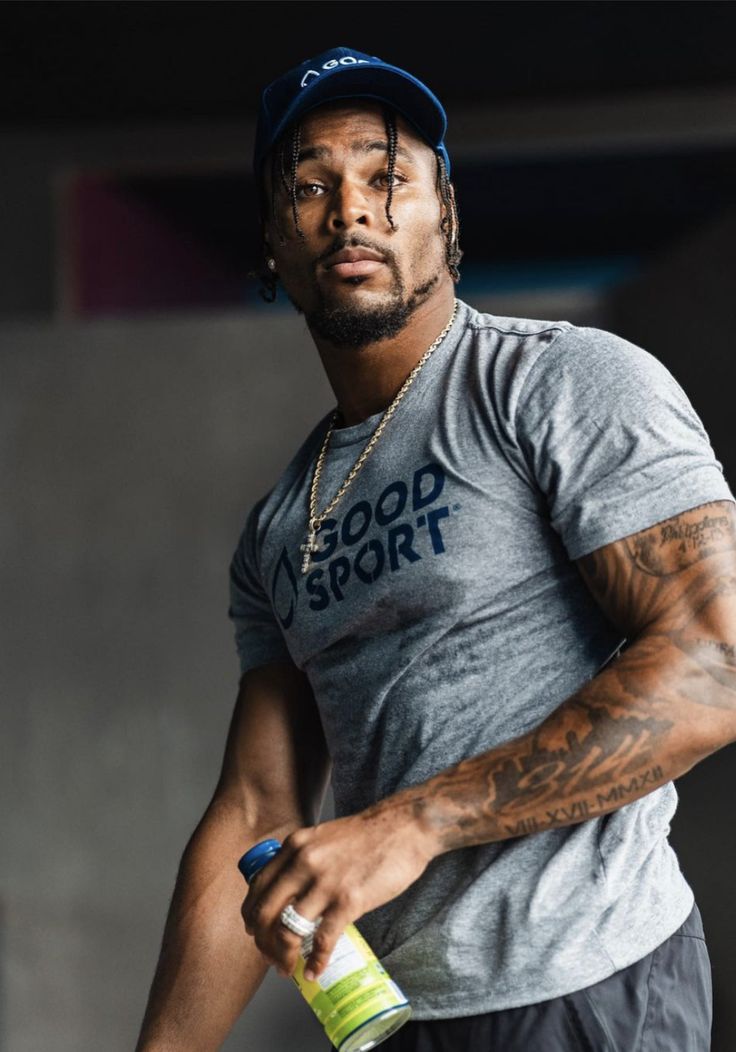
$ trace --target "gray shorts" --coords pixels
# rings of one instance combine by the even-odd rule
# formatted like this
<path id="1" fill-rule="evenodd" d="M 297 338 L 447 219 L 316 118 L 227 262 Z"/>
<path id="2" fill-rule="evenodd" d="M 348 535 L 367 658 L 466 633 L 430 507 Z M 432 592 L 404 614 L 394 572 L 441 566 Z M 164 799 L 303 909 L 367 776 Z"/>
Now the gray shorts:
<path id="1" fill-rule="evenodd" d="M 700 914 L 696 906 L 682 927 L 648 956 L 596 984 L 562 997 L 523 1007 L 461 1018 L 409 1022 L 380 1046 L 382 1052 L 709 1052 L 712 1011 L 711 971 Z"/>

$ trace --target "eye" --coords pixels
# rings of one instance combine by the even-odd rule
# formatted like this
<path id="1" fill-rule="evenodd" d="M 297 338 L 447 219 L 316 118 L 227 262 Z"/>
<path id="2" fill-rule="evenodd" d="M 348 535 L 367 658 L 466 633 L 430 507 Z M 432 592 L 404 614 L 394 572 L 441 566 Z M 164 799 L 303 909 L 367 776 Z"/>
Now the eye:
<path id="1" fill-rule="evenodd" d="M 325 188 L 320 183 L 312 182 L 304 182 L 297 185 L 296 190 L 297 197 L 302 198 L 312 198 L 320 196 L 324 191 Z"/>
<path id="2" fill-rule="evenodd" d="M 381 189 L 388 190 L 391 183 L 388 171 L 380 172 L 375 178 L 374 181 Z M 393 176 L 393 182 L 394 188 L 400 183 L 406 182 L 406 177 L 399 172 L 395 170 Z"/>

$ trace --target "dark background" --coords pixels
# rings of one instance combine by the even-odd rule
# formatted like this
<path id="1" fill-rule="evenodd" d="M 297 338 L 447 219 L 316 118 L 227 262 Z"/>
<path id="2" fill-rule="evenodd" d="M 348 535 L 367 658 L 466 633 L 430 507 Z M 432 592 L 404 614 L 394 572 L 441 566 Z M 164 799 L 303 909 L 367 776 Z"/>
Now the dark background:
<path id="1" fill-rule="evenodd" d="M 732 83 L 736 75 L 736 58 L 733 45 L 736 15 L 731 2 L 592 3 L 374 2 L 258 3 L 196 2 L 183 3 L 91 2 L 69 3 L 3 3 L 3 22 L 0 118 L 7 126 L 56 122 L 252 118 L 261 88 L 284 70 L 333 46 L 348 45 L 408 68 L 432 87 L 448 108 L 467 103 L 537 97 L 577 99 L 582 95 L 620 94 L 643 88 L 683 87 Z"/>

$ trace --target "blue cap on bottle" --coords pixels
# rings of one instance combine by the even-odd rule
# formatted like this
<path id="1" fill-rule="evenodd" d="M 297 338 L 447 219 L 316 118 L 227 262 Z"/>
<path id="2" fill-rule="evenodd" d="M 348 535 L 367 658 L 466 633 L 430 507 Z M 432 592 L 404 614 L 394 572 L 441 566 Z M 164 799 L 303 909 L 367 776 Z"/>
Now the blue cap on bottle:
<path id="1" fill-rule="evenodd" d="M 278 853 L 282 846 L 279 840 L 273 839 L 267 839 L 256 844 L 243 855 L 238 863 L 238 867 L 248 884 L 254 876 Z"/>

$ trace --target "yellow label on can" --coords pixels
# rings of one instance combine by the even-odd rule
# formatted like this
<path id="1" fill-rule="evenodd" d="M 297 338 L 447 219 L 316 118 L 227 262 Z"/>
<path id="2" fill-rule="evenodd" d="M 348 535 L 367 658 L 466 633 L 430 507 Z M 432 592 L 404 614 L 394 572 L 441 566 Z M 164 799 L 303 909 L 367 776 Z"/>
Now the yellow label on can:
<path id="1" fill-rule="evenodd" d="M 324 972 L 311 982 L 305 979 L 304 970 L 311 948 L 311 940 L 304 941 L 293 978 L 305 998 L 321 1023 L 334 1046 L 338 1049 L 352 1033 L 371 1019 L 389 1010 L 407 1004 L 407 999 L 386 972 L 382 965 L 354 925 L 349 925 L 339 938 Z"/>

